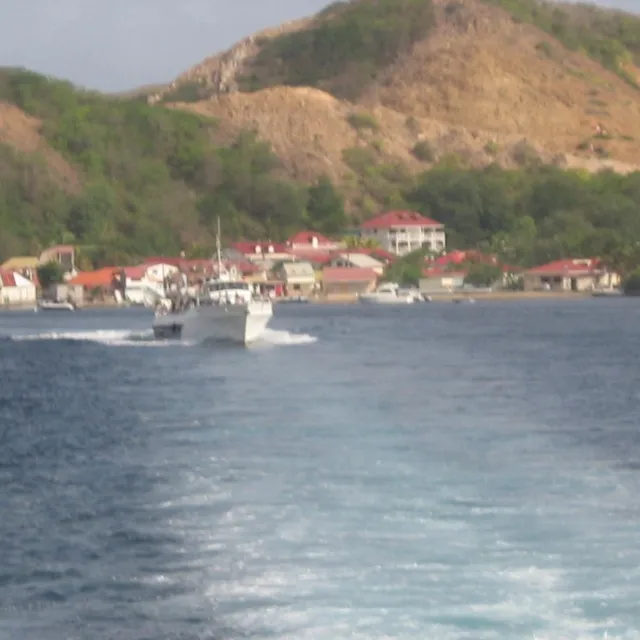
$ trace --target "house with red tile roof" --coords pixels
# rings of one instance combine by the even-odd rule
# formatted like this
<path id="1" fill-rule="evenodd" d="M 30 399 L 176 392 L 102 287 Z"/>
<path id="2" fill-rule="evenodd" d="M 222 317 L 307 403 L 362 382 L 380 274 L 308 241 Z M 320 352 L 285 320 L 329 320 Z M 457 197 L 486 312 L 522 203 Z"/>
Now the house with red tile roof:
<path id="1" fill-rule="evenodd" d="M 396 255 L 405 255 L 422 248 L 435 252 L 442 252 L 446 247 L 446 238 L 444 225 L 417 212 L 398 210 L 394 210 L 379 215 L 366 221 L 360 225 L 360 237 L 375 239 L 384 250 Z"/>
<path id="2" fill-rule="evenodd" d="M 385 267 L 385 263 L 368 253 L 346 249 L 334 253 L 328 265 L 332 267 L 341 267 L 364 268 L 371 269 L 379 275 L 383 274 Z"/>
<path id="3" fill-rule="evenodd" d="M 120 271 L 119 267 L 106 267 L 98 270 L 80 272 L 68 282 L 72 285 L 79 285 L 85 288 L 85 290 L 90 291 L 97 289 L 108 290 L 113 289 L 115 279 L 117 278 Z"/>
<path id="4" fill-rule="evenodd" d="M 306 250 L 311 249 L 316 250 L 329 251 L 341 248 L 342 243 L 328 238 L 322 234 L 312 231 L 300 231 L 289 238 L 285 244 L 292 249 L 301 249 Z"/>
<path id="5" fill-rule="evenodd" d="M 524 291 L 572 291 L 576 292 L 612 288 L 620 286 L 620 276 L 612 272 L 597 258 L 569 258 L 558 260 L 532 268 L 524 272 Z"/>
<path id="6" fill-rule="evenodd" d="M 330 262 L 334 253 L 332 250 L 325 250 L 304 248 L 292 248 L 288 250 L 288 260 L 297 261 L 305 261 L 311 263 L 316 268 L 321 268 Z"/>
<path id="7" fill-rule="evenodd" d="M 289 247 L 284 243 L 278 243 L 267 241 L 239 241 L 231 244 L 231 248 L 241 254 L 247 259 L 253 262 L 273 261 L 277 261 L 289 258 Z"/>
<path id="8" fill-rule="evenodd" d="M 33 282 L 16 272 L 5 269 L 0 269 L 0 306 L 30 306 L 36 304 L 36 287 Z"/>

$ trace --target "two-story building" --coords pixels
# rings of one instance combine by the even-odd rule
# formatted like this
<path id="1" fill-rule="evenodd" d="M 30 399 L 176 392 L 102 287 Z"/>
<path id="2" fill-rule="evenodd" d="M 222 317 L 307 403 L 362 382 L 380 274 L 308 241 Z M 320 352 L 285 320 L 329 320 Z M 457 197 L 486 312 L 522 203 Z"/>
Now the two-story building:
<path id="1" fill-rule="evenodd" d="M 75 270 L 75 248 L 71 245 L 55 245 L 44 250 L 39 257 L 39 264 L 42 265 L 52 262 L 56 262 L 61 265 L 62 268 L 65 273 L 73 273 Z"/>
<path id="2" fill-rule="evenodd" d="M 360 237 L 375 239 L 383 249 L 397 255 L 405 255 L 421 248 L 436 252 L 443 251 L 446 247 L 445 227 L 441 223 L 411 211 L 389 211 L 364 222 L 360 227 Z"/>

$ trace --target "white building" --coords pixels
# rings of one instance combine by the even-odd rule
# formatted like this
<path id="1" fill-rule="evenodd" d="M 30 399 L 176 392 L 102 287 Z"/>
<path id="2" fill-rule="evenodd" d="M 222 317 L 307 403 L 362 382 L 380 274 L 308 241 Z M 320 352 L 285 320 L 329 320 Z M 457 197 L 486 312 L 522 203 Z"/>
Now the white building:
<path id="1" fill-rule="evenodd" d="M 33 282 L 16 272 L 0 269 L 0 305 L 13 306 L 36 305 L 36 287 Z"/>
<path id="2" fill-rule="evenodd" d="M 177 267 L 172 265 L 158 263 L 160 264 L 144 264 L 133 267 L 126 267 L 123 269 L 125 277 L 125 296 L 126 300 L 134 304 L 144 304 L 148 306 L 152 306 L 154 296 L 162 296 L 164 289 L 164 278 L 172 277 L 179 271 Z"/>
<path id="3" fill-rule="evenodd" d="M 397 255 L 404 255 L 421 248 L 428 249 L 435 252 L 443 251 L 446 247 L 446 241 L 444 225 L 434 220 L 427 218 L 416 212 L 404 211 L 390 211 L 366 221 L 359 227 L 362 238 L 374 238 L 383 249 Z"/>

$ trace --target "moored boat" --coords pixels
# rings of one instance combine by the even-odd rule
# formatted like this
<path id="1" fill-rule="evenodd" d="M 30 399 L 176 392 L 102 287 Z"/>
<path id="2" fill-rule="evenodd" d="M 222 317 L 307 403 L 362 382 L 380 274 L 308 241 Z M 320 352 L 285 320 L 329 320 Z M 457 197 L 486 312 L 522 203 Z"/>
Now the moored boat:
<path id="1" fill-rule="evenodd" d="M 64 301 L 59 301 L 39 299 L 37 303 L 37 307 L 39 310 L 60 311 L 75 311 L 77 307 L 73 303 Z"/>
<path id="2" fill-rule="evenodd" d="M 382 284 L 374 291 L 369 293 L 359 294 L 358 298 L 359 302 L 369 304 L 410 304 L 415 302 L 417 298 L 411 291 L 400 289 L 399 284 L 388 282 Z"/>

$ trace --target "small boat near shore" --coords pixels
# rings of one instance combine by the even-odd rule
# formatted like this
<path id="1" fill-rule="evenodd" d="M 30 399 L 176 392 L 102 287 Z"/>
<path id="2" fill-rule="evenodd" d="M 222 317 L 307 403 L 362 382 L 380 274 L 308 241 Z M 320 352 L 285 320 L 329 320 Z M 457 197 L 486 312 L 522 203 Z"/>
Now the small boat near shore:
<path id="1" fill-rule="evenodd" d="M 604 289 L 594 289 L 592 293 L 592 297 L 616 297 L 623 296 L 624 292 L 619 288 L 608 288 Z"/>
<path id="2" fill-rule="evenodd" d="M 40 299 L 37 303 L 37 309 L 47 311 L 75 311 L 77 308 L 73 303 L 64 301 L 46 300 Z"/>
<path id="3" fill-rule="evenodd" d="M 367 304 L 411 304 L 420 299 L 419 295 L 415 295 L 412 291 L 401 289 L 397 283 L 388 282 L 382 284 L 374 291 L 369 293 L 359 294 L 358 301 Z"/>

